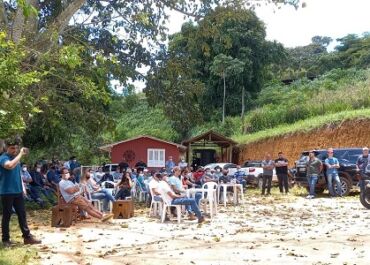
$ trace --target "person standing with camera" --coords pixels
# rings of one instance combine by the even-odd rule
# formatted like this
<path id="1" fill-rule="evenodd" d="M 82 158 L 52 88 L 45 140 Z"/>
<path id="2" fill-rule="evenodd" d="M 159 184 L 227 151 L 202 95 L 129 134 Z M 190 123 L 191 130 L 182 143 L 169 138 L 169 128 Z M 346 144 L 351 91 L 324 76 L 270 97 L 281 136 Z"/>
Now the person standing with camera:
<path id="1" fill-rule="evenodd" d="M 17 140 L 11 141 L 5 141 L 6 148 L 6 152 L 0 156 L 0 192 L 2 207 L 2 242 L 5 247 L 9 247 L 13 244 L 10 240 L 9 225 L 13 207 L 17 215 L 19 224 L 24 240 L 24 244 L 39 244 L 42 242 L 32 236 L 28 227 L 26 217 L 24 198 L 23 196 L 24 190 L 21 177 L 21 170 L 20 161 L 23 156 L 28 154 L 28 149 L 23 147 L 19 151 L 19 143 Z"/>

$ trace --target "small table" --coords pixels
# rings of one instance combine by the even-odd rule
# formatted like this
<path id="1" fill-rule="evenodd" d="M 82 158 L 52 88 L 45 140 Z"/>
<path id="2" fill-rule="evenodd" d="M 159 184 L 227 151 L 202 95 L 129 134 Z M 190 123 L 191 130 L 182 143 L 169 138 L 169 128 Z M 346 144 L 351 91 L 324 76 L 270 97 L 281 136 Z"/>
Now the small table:
<path id="1" fill-rule="evenodd" d="M 232 183 L 222 183 L 217 186 L 218 195 L 218 199 L 220 199 L 221 192 L 220 194 L 221 187 L 223 187 L 223 199 L 224 205 L 226 208 L 227 192 L 227 188 L 229 187 L 233 187 L 233 202 L 235 206 L 237 203 L 237 193 L 238 189 L 240 189 L 242 200 L 243 202 L 244 198 L 243 191 L 243 186 L 242 184 Z"/>

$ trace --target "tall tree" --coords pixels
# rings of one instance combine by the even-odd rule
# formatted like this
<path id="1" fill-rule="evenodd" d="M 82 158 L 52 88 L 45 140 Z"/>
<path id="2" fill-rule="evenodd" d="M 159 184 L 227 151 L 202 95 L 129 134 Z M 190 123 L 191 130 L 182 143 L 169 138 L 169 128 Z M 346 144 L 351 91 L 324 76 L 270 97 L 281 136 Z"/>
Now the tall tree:
<path id="1" fill-rule="evenodd" d="M 193 104 L 199 105 L 199 112 L 205 121 L 221 119 L 223 110 L 230 115 L 240 114 L 242 107 L 241 95 L 244 87 L 247 91 L 244 95 L 255 95 L 260 89 L 266 75 L 265 71 L 270 63 L 277 61 L 283 56 L 284 52 L 282 45 L 265 40 L 265 30 L 263 24 L 252 11 L 233 7 L 218 7 L 202 19 L 196 24 L 190 22 L 183 24 L 181 32 L 171 35 L 168 50 L 163 51 L 158 59 L 160 63 L 151 73 L 151 79 L 161 81 L 156 83 L 150 81 L 145 90 L 150 102 L 157 104 L 163 102 L 177 102 L 182 99 L 176 93 L 172 94 L 160 84 L 167 82 L 173 85 L 174 89 L 180 89 L 178 85 L 174 85 L 176 81 L 185 77 L 189 80 L 196 80 L 206 88 L 193 97 Z M 235 78 L 221 79 L 226 83 L 221 82 L 217 75 L 211 73 L 211 66 L 215 65 L 215 58 L 222 55 L 240 60 L 240 71 Z M 182 68 L 181 75 L 170 75 L 175 61 L 178 69 Z M 228 87 L 227 96 L 223 97 L 226 85 Z M 218 66 L 223 67 L 222 63 Z"/>
<path id="2" fill-rule="evenodd" d="M 230 77 L 236 75 L 238 75 L 243 72 L 244 68 L 244 63 L 237 59 L 230 56 L 227 56 L 223 54 L 220 54 L 215 57 L 213 62 L 210 68 L 211 73 L 222 78 L 223 82 L 223 93 L 222 114 L 222 122 L 224 125 L 225 119 L 225 112 L 226 92 L 226 77 Z"/>

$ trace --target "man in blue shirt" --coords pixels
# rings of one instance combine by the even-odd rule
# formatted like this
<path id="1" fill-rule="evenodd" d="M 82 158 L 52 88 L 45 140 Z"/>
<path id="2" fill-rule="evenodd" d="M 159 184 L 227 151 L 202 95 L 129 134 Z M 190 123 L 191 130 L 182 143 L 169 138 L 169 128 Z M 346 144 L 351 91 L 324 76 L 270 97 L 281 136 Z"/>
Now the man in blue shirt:
<path id="1" fill-rule="evenodd" d="M 167 160 L 165 164 L 166 172 L 169 174 L 171 174 L 174 167 L 175 167 L 175 162 L 174 164 L 173 158 L 174 157 L 170 156 L 168 158 L 168 162 Z"/>
<path id="2" fill-rule="evenodd" d="M 0 156 L 0 193 L 2 205 L 2 241 L 5 247 L 11 246 L 9 228 L 9 224 L 13 207 L 18 217 L 19 225 L 23 235 L 24 240 L 24 244 L 39 244 L 42 242 L 34 238 L 31 234 L 27 224 L 23 194 L 24 190 L 21 177 L 21 172 L 20 161 L 22 157 L 28 153 L 28 148 L 22 148 L 19 150 L 19 142 L 15 140 L 13 141 L 6 141 L 6 149 L 7 151 Z"/>
<path id="3" fill-rule="evenodd" d="M 340 179 L 338 173 L 338 168 L 340 167 L 338 159 L 333 156 L 333 148 L 329 148 L 327 151 L 329 157 L 325 159 L 326 171 L 327 179 L 327 183 L 330 195 L 335 198 L 336 194 L 334 193 L 337 193 L 338 196 L 342 196 L 342 191 Z M 337 191 L 335 192 L 334 187 L 333 189 L 333 184 L 337 184 Z"/>
<path id="4" fill-rule="evenodd" d="M 246 186 L 246 172 L 242 170 L 240 165 L 237 166 L 237 170 L 234 174 L 234 178 L 236 179 L 237 183 L 242 184 L 244 189 Z"/>

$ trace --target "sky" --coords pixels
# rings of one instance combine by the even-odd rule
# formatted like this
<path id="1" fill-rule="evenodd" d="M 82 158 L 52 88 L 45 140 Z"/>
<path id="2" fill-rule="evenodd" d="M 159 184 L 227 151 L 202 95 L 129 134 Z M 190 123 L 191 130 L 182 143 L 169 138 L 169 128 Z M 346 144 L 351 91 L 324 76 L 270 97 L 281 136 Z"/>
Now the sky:
<path id="1" fill-rule="evenodd" d="M 370 0 L 300 0 L 305 3 L 307 7 L 295 9 L 293 6 L 286 5 L 279 9 L 272 5 L 260 7 L 256 9 L 257 16 L 266 24 L 267 40 L 275 40 L 282 43 L 286 47 L 292 47 L 308 45 L 311 41 L 312 37 L 317 35 L 330 37 L 334 40 L 352 33 L 359 35 L 370 30 Z M 181 31 L 181 26 L 185 21 L 182 15 L 177 12 L 172 12 L 170 15 L 169 26 L 168 24 L 170 34 Z M 137 92 L 141 91 L 146 85 L 141 82 L 134 82 Z M 331 51 L 336 45 L 335 41 L 327 48 Z M 146 72 L 143 68 L 141 72 Z"/>
<path id="2" fill-rule="evenodd" d="M 257 16 L 265 23 L 266 27 L 267 39 L 279 41 L 286 47 L 304 46 L 310 43 L 312 37 L 316 35 L 332 37 L 334 39 L 345 36 L 350 33 L 361 34 L 366 31 L 370 31 L 370 0 L 300 0 L 306 3 L 306 7 L 297 9 L 291 6 L 286 5 L 279 9 L 270 5 L 261 7 L 256 9 Z M 169 26 L 170 33 L 178 32 L 181 28 L 181 24 L 185 21 L 175 12 L 171 14 Z"/>

